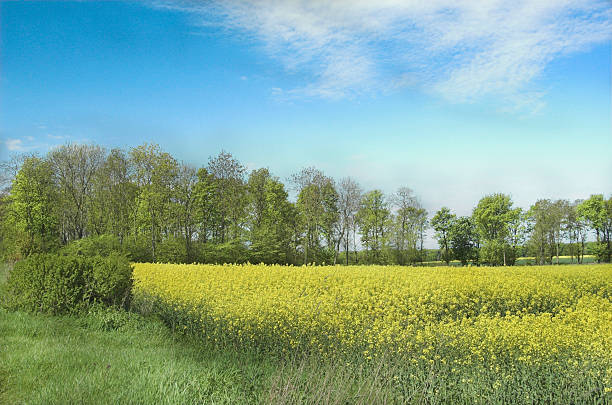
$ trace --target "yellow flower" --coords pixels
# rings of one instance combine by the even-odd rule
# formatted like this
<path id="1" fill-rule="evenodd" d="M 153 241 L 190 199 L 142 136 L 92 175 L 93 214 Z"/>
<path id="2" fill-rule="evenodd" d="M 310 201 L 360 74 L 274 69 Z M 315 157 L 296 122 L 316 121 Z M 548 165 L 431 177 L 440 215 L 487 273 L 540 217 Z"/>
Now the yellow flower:
<path id="1" fill-rule="evenodd" d="M 575 368 L 584 358 L 611 365 L 612 329 L 612 265 L 554 266 L 537 266 L 510 268 L 411 268 L 395 266 L 308 266 L 222 265 L 134 264 L 134 295 L 136 301 L 154 300 L 161 308 L 175 314 L 173 322 L 183 323 L 183 328 L 198 325 L 206 338 L 215 342 L 238 343 L 281 351 L 310 350 L 327 354 L 359 354 L 365 358 L 386 354 L 402 354 L 410 357 L 412 361 L 439 361 L 444 364 L 470 365 L 475 362 L 484 363 L 491 369 L 509 362 L 524 362 L 530 364 L 562 364 Z"/>

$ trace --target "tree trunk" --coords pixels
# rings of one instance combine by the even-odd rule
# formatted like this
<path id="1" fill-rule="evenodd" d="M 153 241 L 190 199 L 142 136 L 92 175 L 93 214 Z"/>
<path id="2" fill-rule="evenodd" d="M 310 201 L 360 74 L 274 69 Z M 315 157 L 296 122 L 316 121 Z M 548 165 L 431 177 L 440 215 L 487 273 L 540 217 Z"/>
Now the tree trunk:
<path id="1" fill-rule="evenodd" d="M 350 229 L 347 225 L 346 233 L 345 246 L 346 264 L 348 267 L 349 263 L 349 245 Z"/>
<path id="2" fill-rule="evenodd" d="M 187 226 L 184 227 L 185 237 L 186 259 L 187 263 L 191 263 L 191 235 L 189 231 Z"/>
<path id="3" fill-rule="evenodd" d="M 356 245 L 356 227 L 354 227 L 353 230 L 354 248 L 355 264 L 358 264 L 358 257 Z"/>
<path id="4" fill-rule="evenodd" d="M 309 231 L 307 230 L 304 247 L 304 264 L 307 264 L 308 253 L 309 237 Z"/>
<path id="5" fill-rule="evenodd" d="M 155 227 L 154 222 L 155 224 L 154 218 L 152 215 L 151 228 L 151 234 L 152 252 L 152 261 L 155 262 Z"/>
<path id="6" fill-rule="evenodd" d="M 611 259 L 612 252 L 611 251 L 610 231 L 609 229 L 605 232 L 607 233 L 606 239 L 607 237 L 607 262 L 610 263 Z"/>

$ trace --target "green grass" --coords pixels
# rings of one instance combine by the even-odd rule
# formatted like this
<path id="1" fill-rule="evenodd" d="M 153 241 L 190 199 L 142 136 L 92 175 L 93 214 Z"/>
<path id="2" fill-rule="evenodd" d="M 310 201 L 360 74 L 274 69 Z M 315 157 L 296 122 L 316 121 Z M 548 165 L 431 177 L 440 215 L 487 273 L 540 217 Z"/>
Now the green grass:
<path id="1" fill-rule="evenodd" d="M 208 347 L 191 337 L 173 333 L 160 321 L 129 313 L 112 310 L 103 310 L 80 316 L 53 316 L 0 310 L 0 404 L 248 404 L 271 403 L 397 403 L 397 393 L 389 388 L 385 374 L 358 367 L 348 369 L 311 360 L 276 359 L 235 349 L 221 349 Z"/>
<path id="2" fill-rule="evenodd" d="M 157 318 L 109 308 L 96 308 L 85 314 L 57 316 L 9 311 L 0 306 L 0 404 L 180 404 L 339 403 L 395 403 L 383 373 L 372 373 L 360 366 L 349 368 L 324 363 L 316 359 L 280 359 L 235 348 L 219 348 L 204 344 L 198 337 L 174 332 Z M 9 266 L 0 264 L 0 302 L 5 296 Z"/>
<path id="3" fill-rule="evenodd" d="M 106 310 L 79 316 L 52 316 L 0 310 L 0 404 L 298 404 L 435 404 L 575 403 L 607 404 L 612 397 L 603 395 L 599 383 L 594 384 L 590 371 L 583 370 L 561 375 L 546 369 L 513 369 L 511 379 L 500 384 L 498 373 L 480 369 L 463 369 L 457 374 L 443 367 L 413 367 L 393 361 L 353 364 L 326 362 L 319 358 L 297 359 L 280 359 L 243 351 L 238 348 L 211 348 L 192 337 L 173 333 L 160 321 L 125 312 Z"/>
<path id="4" fill-rule="evenodd" d="M 237 353 L 207 350 L 171 334 L 162 323 L 123 313 L 110 322 L 101 313 L 77 317 L 57 317 L 3 311 L 0 314 L 0 403 L 57 404 L 80 403 L 96 404 L 111 403 L 153 403 L 157 404 L 214 403 L 255 403 L 263 390 L 262 374 L 271 374 L 273 370 L 271 363 Z"/>

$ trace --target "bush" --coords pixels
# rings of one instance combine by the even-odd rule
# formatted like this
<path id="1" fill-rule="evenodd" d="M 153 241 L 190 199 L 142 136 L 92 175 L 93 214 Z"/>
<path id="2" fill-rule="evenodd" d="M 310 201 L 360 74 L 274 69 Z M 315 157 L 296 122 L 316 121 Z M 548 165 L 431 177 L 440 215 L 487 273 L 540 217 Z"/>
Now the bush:
<path id="1" fill-rule="evenodd" d="M 145 328 L 149 325 L 142 316 L 133 312 L 121 310 L 116 308 L 97 305 L 91 305 L 88 309 L 87 313 L 83 316 L 79 318 L 81 325 L 88 328 L 104 331 L 121 330 L 137 330 Z"/>
<path id="2" fill-rule="evenodd" d="M 187 263 L 187 254 L 185 246 L 185 242 L 184 238 L 170 237 L 158 244 L 157 248 L 156 253 L 155 261 L 162 263 Z"/>
<path id="3" fill-rule="evenodd" d="M 504 265 L 504 253 L 505 255 L 505 264 L 509 266 L 515 265 L 516 257 L 515 249 L 511 246 L 509 244 L 497 241 L 489 241 L 480 248 L 478 259 L 480 263 L 481 263 L 493 266 L 499 266 Z"/>
<path id="4" fill-rule="evenodd" d="M 249 254 L 248 250 L 244 244 L 238 240 L 233 240 L 227 242 L 215 245 L 205 244 L 197 251 L 196 261 L 203 263 L 216 263 L 220 264 L 227 263 L 246 263 L 249 259 Z"/>
<path id="5" fill-rule="evenodd" d="M 607 243 L 603 242 L 595 243 L 591 244 L 589 253 L 594 255 L 598 262 L 610 262 L 610 257 L 612 254 L 609 250 Z"/>
<path id="6" fill-rule="evenodd" d="M 68 245 L 63 248 L 61 252 L 67 255 L 82 255 L 91 257 L 99 255 L 102 256 L 107 256 L 114 252 L 123 252 L 124 250 L 120 242 L 119 238 L 113 235 L 102 235 L 98 236 L 92 236 L 70 242 Z"/>
<path id="7" fill-rule="evenodd" d="M 105 257 L 96 256 L 91 259 L 91 277 L 88 291 L 86 291 L 86 297 L 90 302 L 101 303 L 107 305 L 116 305 L 127 306 L 129 302 L 132 283 L 132 268 L 126 257 L 118 253 L 112 253 Z"/>
<path id="8" fill-rule="evenodd" d="M 125 240 L 125 245 L 130 259 L 135 262 L 152 262 L 151 242 L 150 238 L 145 235 L 139 235 Z"/>
<path id="9" fill-rule="evenodd" d="M 7 288 L 8 292 L 7 303 L 10 308 L 53 313 L 62 313 L 78 311 L 92 304 L 119 305 L 125 306 L 129 303 L 132 283 L 132 269 L 126 257 L 114 252 L 107 257 L 88 257 L 75 255 L 38 254 L 16 263 L 9 274 Z"/>

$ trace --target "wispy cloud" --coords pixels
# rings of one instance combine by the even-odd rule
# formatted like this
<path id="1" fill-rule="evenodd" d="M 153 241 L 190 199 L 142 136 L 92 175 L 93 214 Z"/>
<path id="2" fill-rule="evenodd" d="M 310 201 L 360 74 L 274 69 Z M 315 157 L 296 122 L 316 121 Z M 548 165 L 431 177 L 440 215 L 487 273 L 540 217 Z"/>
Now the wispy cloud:
<path id="1" fill-rule="evenodd" d="M 68 137 L 62 136 L 56 136 L 51 134 L 47 134 L 47 138 L 52 140 L 45 141 L 43 138 L 30 136 L 25 136 L 18 138 L 8 138 L 5 140 L 0 142 L 3 143 L 6 150 L 10 152 L 25 153 L 35 151 L 42 152 L 47 150 L 58 143 L 57 141 L 68 139 Z"/>
<path id="2" fill-rule="evenodd" d="M 537 106 L 540 92 L 530 86 L 553 60 L 571 53 L 587 50 L 594 45 L 609 40 L 612 32 L 612 7 L 608 0 L 516 0 L 512 1 L 432 0 L 427 2 L 391 0 L 336 0 L 332 1 L 314 0 L 169 0 L 153 2 L 156 6 L 177 9 L 192 13 L 198 25 L 220 24 L 229 29 L 250 36 L 262 44 L 267 53 L 281 62 L 286 69 L 306 76 L 309 82 L 301 87 L 283 90 L 284 95 L 313 97 L 336 98 L 390 91 L 405 87 L 417 88 L 456 102 L 467 102 L 487 96 L 500 96 L 511 104 Z"/>
<path id="3" fill-rule="evenodd" d="M 4 142 L 8 151 L 16 152 L 23 151 L 25 150 L 23 145 L 23 141 L 20 139 L 8 139 Z"/>

